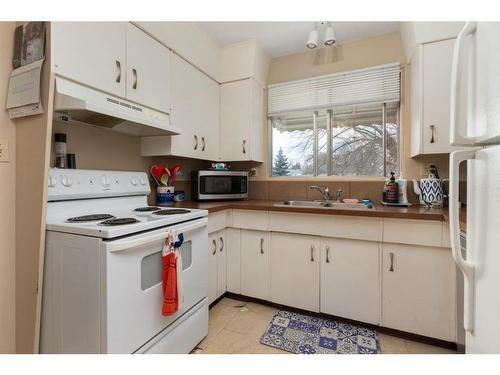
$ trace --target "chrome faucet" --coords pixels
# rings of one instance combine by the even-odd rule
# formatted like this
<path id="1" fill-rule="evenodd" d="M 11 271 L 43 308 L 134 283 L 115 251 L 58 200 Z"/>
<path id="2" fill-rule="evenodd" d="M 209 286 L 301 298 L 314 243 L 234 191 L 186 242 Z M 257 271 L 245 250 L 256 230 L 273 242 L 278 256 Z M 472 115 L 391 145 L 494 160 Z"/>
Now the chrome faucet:
<path id="1" fill-rule="evenodd" d="M 325 201 L 330 201 L 331 199 L 331 197 L 330 192 L 328 187 L 324 187 L 323 191 L 320 187 L 319 187 L 315 185 L 311 185 L 310 188 L 311 190 L 315 190 L 319 191 L 322 195 L 322 199 Z"/>
<path id="2" fill-rule="evenodd" d="M 341 202 L 342 194 L 343 191 L 340 189 L 339 188 L 336 192 L 336 197 L 335 201 L 339 203 Z"/>

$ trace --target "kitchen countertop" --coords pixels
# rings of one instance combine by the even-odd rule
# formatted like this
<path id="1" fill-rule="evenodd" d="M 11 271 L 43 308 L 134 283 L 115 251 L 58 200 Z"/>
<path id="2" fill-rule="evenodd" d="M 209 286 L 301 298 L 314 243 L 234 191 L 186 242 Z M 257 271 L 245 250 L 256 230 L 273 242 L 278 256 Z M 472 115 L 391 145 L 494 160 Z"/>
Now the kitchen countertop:
<path id="1" fill-rule="evenodd" d="M 428 209 L 415 205 L 411 207 L 391 207 L 379 205 L 375 205 L 375 209 L 365 210 L 335 209 L 331 208 L 297 207 L 291 207 L 276 206 L 276 204 L 282 204 L 282 201 L 262 200 L 247 200 L 245 201 L 213 201 L 207 202 L 187 201 L 175 203 L 173 207 L 205 209 L 211 213 L 228 209 L 260 210 L 267 211 L 318 214 L 337 215 L 392 218 L 411 219 L 418 219 L 440 221 L 447 221 L 448 215 L 448 208 L 434 208 Z M 463 216 L 465 230 L 465 213 Z"/>
<path id="2" fill-rule="evenodd" d="M 466 232 L 467 228 L 466 221 L 467 215 L 466 208 L 462 206 L 462 207 L 459 214 L 459 223 L 461 232 L 467 233 Z M 444 220 L 447 222 L 449 222 L 449 212 L 446 208 L 446 210 L 444 213 Z"/>

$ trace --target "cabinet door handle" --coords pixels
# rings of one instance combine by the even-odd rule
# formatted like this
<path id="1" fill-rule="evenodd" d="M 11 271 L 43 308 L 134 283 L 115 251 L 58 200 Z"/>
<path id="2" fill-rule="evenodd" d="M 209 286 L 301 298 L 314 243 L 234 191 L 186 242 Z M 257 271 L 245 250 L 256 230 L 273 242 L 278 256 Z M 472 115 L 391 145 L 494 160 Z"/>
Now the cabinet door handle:
<path id="1" fill-rule="evenodd" d="M 115 61 L 117 74 L 116 75 L 116 80 L 115 78 L 116 83 L 120 83 L 121 81 L 121 65 L 120 61 L 116 60 Z"/>
<path id="2" fill-rule="evenodd" d="M 310 261 L 313 262 L 314 262 L 314 254 L 315 246 L 313 245 L 311 245 L 310 250 Z"/>
<path id="3" fill-rule="evenodd" d="M 137 89 L 138 79 L 137 72 L 135 68 L 132 69 L 133 77 L 133 83 L 132 87 L 133 89 Z"/>
<path id="4" fill-rule="evenodd" d="M 224 248 L 224 240 L 222 236 L 220 238 L 221 243 L 220 252 L 222 252 Z"/>
<path id="5" fill-rule="evenodd" d="M 394 253 L 390 252 L 389 254 L 390 260 L 390 266 L 389 270 L 390 272 L 394 272 Z"/>
<path id="6" fill-rule="evenodd" d="M 435 131 L 435 125 L 430 125 L 431 135 L 430 143 L 435 143 L 435 139 L 434 135 Z"/>
<path id="7" fill-rule="evenodd" d="M 212 255 L 215 255 L 217 250 L 216 240 L 214 239 L 213 238 L 213 243 L 214 249 L 212 253 Z"/>
<path id="8" fill-rule="evenodd" d="M 326 263 L 330 263 L 329 255 L 330 249 L 330 247 L 328 246 L 326 246 Z"/>
<path id="9" fill-rule="evenodd" d="M 198 139 L 197 135 L 194 135 L 195 144 L 194 146 L 194 150 L 197 150 L 198 144 Z"/>
<path id="10" fill-rule="evenodd" d="M 260 244 L 260 250 L 261 254 L 264 254 L 264 250 L 263 247 L 264 243 L 264 239 L 262 238 L 261 237 Z"/>
<path id="11" fill-rule="evenodd" d="M 246 144 L 246 140 L 243 140 L 242 147 L 243 154 L 246 154 L 246 146 L 245 148 Z"/>
<path id="12" fill-rule="evenodd" d="M 206 146 L 205 142 L 205 138 L 203 137 L 201 137 L 202 145 L 202 151 L 205 151 L 205 144 Z"/>

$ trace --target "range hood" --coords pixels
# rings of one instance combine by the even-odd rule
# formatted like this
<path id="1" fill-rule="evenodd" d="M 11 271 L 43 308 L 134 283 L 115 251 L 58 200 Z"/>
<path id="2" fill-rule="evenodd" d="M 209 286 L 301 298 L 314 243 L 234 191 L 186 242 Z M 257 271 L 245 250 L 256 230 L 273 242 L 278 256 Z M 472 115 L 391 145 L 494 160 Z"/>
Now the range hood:
<path id="1" fill-rule="evenodd" d="M 77 122 L 137 136 L 160 136 L 181 134 L 180 129 L 170 125 L 170 118 L 169 114 L 157 111 L 152 109 L 105 93 L 60 77 L 56 77 L 56 90 L 54 108 L 54 120 L 62 122 Z"/>

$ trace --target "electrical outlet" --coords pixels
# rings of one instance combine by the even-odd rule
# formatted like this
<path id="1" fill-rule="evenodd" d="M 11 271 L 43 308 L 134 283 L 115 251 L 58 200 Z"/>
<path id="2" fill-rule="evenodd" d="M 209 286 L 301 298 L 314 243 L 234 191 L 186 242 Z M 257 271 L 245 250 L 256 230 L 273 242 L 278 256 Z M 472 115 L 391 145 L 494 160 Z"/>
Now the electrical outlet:
<path id="1" fill-rule="evenodd" d="M 422 162 L 421 165 L 421 175 L 426 177 L 430 175 L 431 173 L 431 165 L 436 165 L 436 163 L 434 162 Z"/>
<path id="2" fill-rule="evenodd" d="M 258 176 L 258 172 L 257 168 L 251 168 L 249 171 L 249 177 L 256 177 Z"/>
<path id="3" fill-rule="evenodd" d="M 8 162 L 9 160 L 9 149 L 8 140 L 4 139 L 0 139 L 0 162 Z"/>

